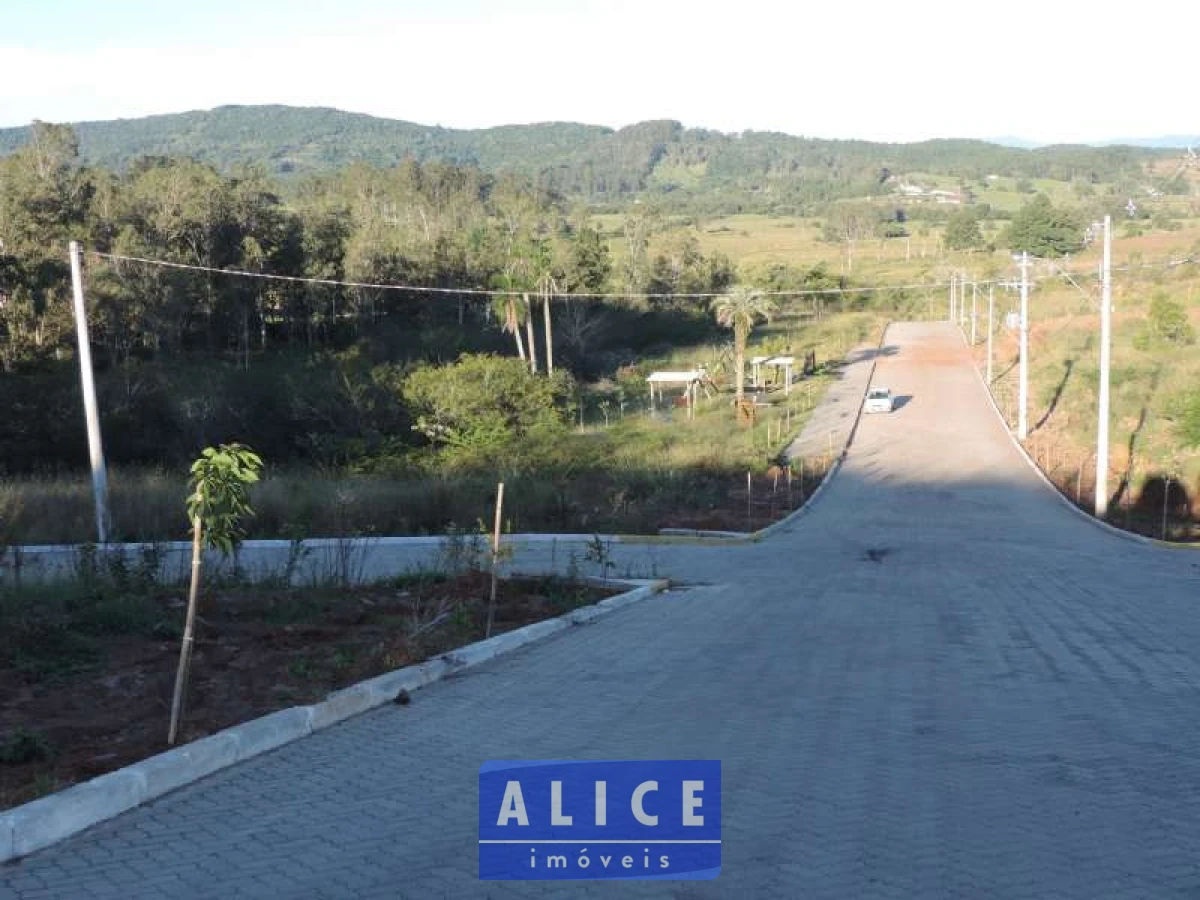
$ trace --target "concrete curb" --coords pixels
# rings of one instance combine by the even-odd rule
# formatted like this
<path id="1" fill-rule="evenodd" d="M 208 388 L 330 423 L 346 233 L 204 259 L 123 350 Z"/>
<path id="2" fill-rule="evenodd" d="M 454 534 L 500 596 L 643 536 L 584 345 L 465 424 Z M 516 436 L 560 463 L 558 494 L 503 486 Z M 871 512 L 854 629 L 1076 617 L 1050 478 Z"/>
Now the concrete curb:
<path id="1" fill-rule="evenodd" d="M 97 824 L 221 770 L 303 738 L 359 714 L 394 701 L 401 690 L 412 692 L 453 674 L 648 597 L 667 588 L 667 579 L 610 579 L 607 584 L 632 589 L 553 619 L 537 622 L 455 650 L 431 660 L 371 678 L 328 695 L 324 701 L 308 706 L 288 708 L 232 727 L 15 808 L 0 813 L 0 863 L 18 859 L 59 842 Z"/>
<path id="2" fill-rule="evenodd" d="M 1053 496 L 1078 517 L 1111 535 L 1147 546 L 1177 550 L 1200 550 L 1200 544 L 1195 544 L 1165 541 L 1152 538 L 1122 529 L 1087 513 L 1068 499 L 1048 477 L 1013 433 L 997 404 L 989 386 L 972 358 L 971 367 L 983 388 L 990 406 L 1001 424 L 1002 429 L 1021 457 L 1045 486 L 1049 489 Z M 959 331 L 965 343 L 971 350 L 969 340 L 964 332 Z"/>
<path id="3" fill-rule="evenodd" d="M 878 359 L 877 355 L 872 360 L 865 387 L 856 411 L 855 417 L 839 455 L 816 489 L 801 506 L 782 519 L 754 532 L 735 532 L 680 529 L 661 529 L 660 534 L 667 536 L 688 536 L 698 538 L 722 538 L 721 543 L 732 544 L 755 543 L 792 524 L 810 511 L 826 487 L 838 473 L 848 453 L 862 416 L 863 404 L 873 381 Z M 882 349 L 886 342 L 886 335 L 892 323 L 888 321 L 885 325 L 876 349 Z"/>

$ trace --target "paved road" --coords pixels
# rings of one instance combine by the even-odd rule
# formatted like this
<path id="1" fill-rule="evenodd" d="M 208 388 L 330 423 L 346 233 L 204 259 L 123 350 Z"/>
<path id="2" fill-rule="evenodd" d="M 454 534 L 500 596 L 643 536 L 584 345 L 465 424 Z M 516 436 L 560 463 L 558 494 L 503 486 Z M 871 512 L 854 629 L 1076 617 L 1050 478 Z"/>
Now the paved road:
<path id="1" fill-rule="evenodd" d="M 760 544 L 733 548 L 659 548 L 660 568 L 694 583 L 422 691 L 410 706 L 381 709 L 204 781 L 0 871 L 0 897 L 499 897 L 600 895 L 612 897 L 1198 897 L 1200 886 L 1200 554 L 1157 549 L 1107 534 L 1065 509 L 1038 481 L 1007 440 L 951 326 L 902 325 L 891 328 L 875 379 L 908 399 L 894 415 L 864 418 L 848 461 L 809 514 Z M 724 765 L 724 869 L 713 883 L 481 883 L 476 880 L 476 774 L 486 758 L 720 758 Z"/>

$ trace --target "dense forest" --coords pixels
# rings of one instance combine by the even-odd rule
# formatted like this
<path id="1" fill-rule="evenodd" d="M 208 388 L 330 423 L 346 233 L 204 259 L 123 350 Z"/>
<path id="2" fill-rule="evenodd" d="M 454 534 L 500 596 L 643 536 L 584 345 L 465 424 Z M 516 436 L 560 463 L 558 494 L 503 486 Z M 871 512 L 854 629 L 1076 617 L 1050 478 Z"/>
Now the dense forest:
<path id="1" fill-rule="evenodd" d="M 734 266 L 723 256 L 699 252 L 694 237 L 678 236 L 650 254 L 652 210 L 635 211 L 625 218 L 624 259 L 615 267 L 606 240 L 561 198 L 518 175 L 488 175 L 476 168 L 409 160 L 389 169 L 357 163 L 337 172 L 304 179 L 287 204 L 261 169 L 224 173 L 196 160 L 147 156 L 119 172 L 83 166 L 71 128 L 40 124 L 23 148 L 0 161 L 0 362 L 7 414 L 0 419 L 0 467 L 11 472 L 77 465 L 80 443 L 67 242 L 80 239 L 88 249 L 85 274 L 110 453 L 115 462 L 164 462 L 187 458 L 198 446 L 241 435 L 274 461 L 302 458 L 336 461 L 414 439 L 398 384 L 414 365 L 450 361 L 468 351 L 524 352 L 523 334 L 542 294 L 554 294 L 555 352 L 560 364 L 585 377 L 611 371 L 653 349 L 714 328 L 703 306 L 671 299 L 679 293 L 721 291 L 733 281 Z M 432 292 L 263 280 L 219 274 L 228 269 L 300 278 L 448 289 L 490 288 L 513 292 L 496 298 L 451 290 Z M 573 296 L 598 291 L 661 293 L 657 300 L 622 303 Z M 145 265 L 130 258 L 161 260 L 206 271 Z"/>
<path id="2" fill-rule="evenodd" d="M 512 173 L 528 177 L 538 188 L 599 203 L 620 204 L 634 194 L 651 193 L 673 208 L 701 209 L 712 213 L 748 211 L 806 213 L 822 201 L 889 193 L 888 177 L 914 171 L 972 181 L 991 175 L 1111 183 L 1137 176 L 1145 164 L 1174 151 L 1129 147 L 1059 146 L 1024 150 L 973 140 L 936 140 L 907 144 L 815 139 L 768 132 L 723 133 L 683 126 L 670 120 L 644 122 L 618 129 L 567 123 L 516 125 L 477 130 L 455 130 L 318 108 L 226 106 L 207 111 L 75 125 L 83 163 L 121 172 L 145 157 L 193 158 L 226 173 L 251 164 L 270 174 L 288 177 L 340 171 L 357 162 L 387 169 L 411 160 L 471 167 L 491 174 Z M 0 129 L 0 156 L 28 143 L 31 128 Z"/>

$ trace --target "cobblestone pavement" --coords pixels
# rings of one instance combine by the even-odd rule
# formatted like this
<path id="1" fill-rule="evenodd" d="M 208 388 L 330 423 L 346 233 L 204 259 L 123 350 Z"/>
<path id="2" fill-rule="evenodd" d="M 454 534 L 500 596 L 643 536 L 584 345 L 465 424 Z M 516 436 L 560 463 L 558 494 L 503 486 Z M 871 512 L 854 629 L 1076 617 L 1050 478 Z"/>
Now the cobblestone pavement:
<path id="1" fill-rule="evenodd" d="M 906 400 L 893 415 L 864 417 L 846 464 L 808 514 L 759 544 L 736 547 L 660 547 L 657 565 L 686 585 L 416 693 L 409 707 L 387 707 L 242 764 L 0 871 L 0 897 L 385 898 L 573 896 L 710 897 L 1185 898 L 1200 894 L 1200 553 L 1159 549 L 1110 535 L 1071 513 L 1037 480 L 1006 437 L 950 325 L 893 325 L 875 377 Z M 719 758 L 723 765 L 723 872 L 714 882 L 484 883 L 476 879 L 476 778 L 481 761 L 510 758 L 672 758 Z"/>

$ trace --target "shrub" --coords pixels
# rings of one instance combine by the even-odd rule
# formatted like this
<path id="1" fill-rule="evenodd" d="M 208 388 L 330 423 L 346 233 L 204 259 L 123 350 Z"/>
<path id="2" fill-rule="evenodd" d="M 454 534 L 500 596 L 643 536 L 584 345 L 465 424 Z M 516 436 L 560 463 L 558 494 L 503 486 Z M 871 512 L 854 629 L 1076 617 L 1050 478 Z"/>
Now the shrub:
<path id="1" fill-rule="evenodd" d="M 1182 304 L 1172 300 L 1164 294 L 1158 293 L 1152 300 L 1148 317 L 1149 328 L 1155 337 L 1168 343 L 1185 345 L 1193 343 L 1195 339 L 1194 330 L 1188 320 L 1187 313 Z"/>
<path id="2" fill-rule="evenodd" d="M 401 393 L 417 414 L 415 429 L 435 445 L 443 447 L 453 460 L 463 463 L 495 462 L 504 454 L 523 454 L 551 447 L 563 431 L 571 411 L 575 388 L 571 375 L 559 368 L 552 377 L 531 373 L 523 360 L 484 354 L 465 354 L 450 366 L 421 366 L 404 379 Z"/>

